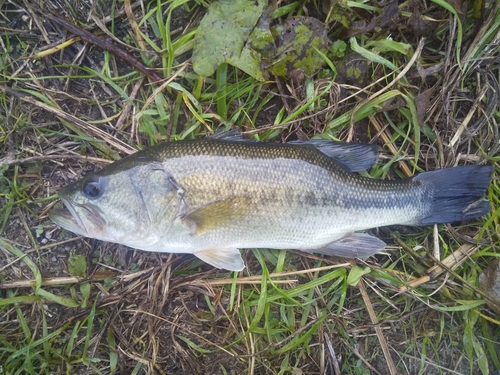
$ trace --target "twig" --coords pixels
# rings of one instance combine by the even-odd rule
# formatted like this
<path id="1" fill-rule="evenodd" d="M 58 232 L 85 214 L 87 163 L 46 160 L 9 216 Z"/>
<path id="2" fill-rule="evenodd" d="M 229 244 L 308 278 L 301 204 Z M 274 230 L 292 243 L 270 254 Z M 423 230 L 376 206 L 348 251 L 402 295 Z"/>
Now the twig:
<path id="1" fill-rule="evenodd" d="M 439 236 L 438 225 L 436 224 L 434 224 L 433 229 L 433 255 L 435 258 L 440 260 L 441 255 L 440 253 Z"/>
<path id="2" fill-rule="evenodd" d="M 419 254 L 393 233 L 392 232 L 391 236 L 394 241 L 405 251 L 417 261 L 424 266 L 428 268 L 432 267 L 434 265 L 429 260 Z"/>
<path id="3" fill-rule="evenodd" d="M 129 101 L 126 101 L 121 114 L 115 124 L 115 128 L 119 131 L 125 127 L 125 123 L 130 116 L 129 115 L 133 107 Z M 129 96 L 132 101 L 136 98 L 140 88 L 143 86 L 144 76 L 135 83 Z M 133 134 L 131 133 L 130 138 L 132 140 Z M 132 121 L 136 121 L 133 118 Z"/>
<path id="4" fill-rule="evenodd" d="M 384 144 L 389 150 L 392 155 L 395 156 L 398 154 L 398 149 L 391 140 L 390 134 L 386 134 L 390 132 L 386 128 L 388 127 L 383 127 L 375 116 L 369 116 L 370 122 L 375 128 L 375 129 L 380 136 Z M 401 168 L 403 172 L 407 177 L 411 177 L 415 174 L 411 172 L 411 171 L 407 164 L 404 160 L 398 160 L 399 167 Z"/>
<path id="5" fill-rule="evenodd" d="M 193 286 L 207 286 L 205 285 L 216 286 L 229 285 L 233 283 L 240 284 L 251 284 L 260 283 L 262 279 L 261 275 L 242 277 L 235 280 L 231 278 L 231 279 L 200 280 L 196 279 L 197 280 L 190 281 L 176 285 L 175 288 L 188 285 Z M 276 278 L 283 277 L 287 277 L 309 273 L 313 272 L 326 271 L 336 268 L 345 267 L 349 267 L 352 265 L 349 263 L 343 263 L 339 264 L 298 271 L 273 273 L 269 274 L 269 278 L 272 279 L 272 283 L 290 283 L 297 282 L 297 280 L 273 280 Z"/>
<path id="6" fill-rule="evenodd" d="M 86 42 L 97 46 L 119 57 L 149 77 L 155 85 L 159 84 L 164 79 L 155 72 L 144 65 L 143 63 L 136 59 L 128 53 L 117 46 L 109 40 L 102 40 L 86 30 L 77 26 L 70 21 L 52 12 L 49 12 L 44 15 L 73 34 L 79 37 Z"/>
<path id="7" fill-rule="evenodd" d="M 4 158 L 0 159 L 0 166 L 7 165 L 7 166 L 24 164 L 27 163 L 32 163 L 40 161 L 62 160 L 73 159 L 83 159 L 84 161 L 95 162 L 107 163 L 111 163 L 111 161 L 104 159 L 83 155 L 80 155 L 74 154 L 76 155 L 46 155 L 29 157 L 18 159 L 14 159 L 8 156 Z"/>
<path id="8" fill-rule="evenodd" d="M 341 339 L 345 345 L 349 348 L 351 352 L 355 355 L 364 363 L 367 368 L 375 374 L 379 375 L 383 375 L 375 368 L 361 355 L 357 349 L 348 343 L 345 339 L 341 338 Z"/>
<path id="9" fill-rule="evenodd" d="M 397 375 L 397 371 L 393 361 L 386 341 L 382 331 L 381 327 L 377 325 L 374 329 L 377 335 L 379 341 L 391 375 Z M 371 320 L 373 324 L 376 324 L 378 321 L 374 311 L 363 280 L 361 278 L 358 285 L 360 291 L 367 310 Z"/>
<path id="10" fill-rule="evenodd" d="M 464 132 L 476 111 L 480 103 L 482 103 L 484 97 L 489 88 L 487 84 L 482 87 L 480 91 L 468 113 L 458 128 L 453 137 L 449 143 L 449 148 L 453 148 L 460 139 L 463 132 Z"/>
<path id="11" fill-rule="evenodd" d="M 433 258 L 437 264 L 428 269 L 425 276 L 422 277 L 409 283 L 405 286 L 400 287 L 400 292 L 406 292 L 410 288 L 415 288 L 430 281 L 434 280 L 446 271 L 451 272 L 457 268 L 467 259 L 469 259 L 471 255 L 478 251 L 478 247 L 476 245 L 468 244 L 464 244 L 455 251 L 447 257 L 441 261 L 434 257 Z"/>
<path id="12" fill-rule="evenodd" d="M 301 327 L 291 334 L 283 339 L 277 342 L 269 344 L 267 347 L 257 352 L 251 354 L 245 355 L 238 355 L 238 358 L 251 358 L 260 355 L 273 348 L 281 346 L 284 343 L 292 339 L 297 335 L 307 330 L 318 321 L 321 317 L 313 320 Z"/>
<path id="13" fill-rule="evenodd" d="M 139 27 L 132 8 L 131 5 L 130 0 L 124 0 L 124 8 L 131 27 L 134 33 L 140 48 L 143 50 L 146 50 L 146 44 L 139 30 Z"/>
<path id="14" fill-rule="evenodd" d="M 342 374 L 340 369 L 339 362 L 329 336 L 325 333 L 326 340 L 329 353 L 333 364 L 334 372 L 335 375 L 340 375 Z"/>
<path id="15" fill-rule="evenodd" d="M 87 281 L 99 281 L 104 279 L 110 276 L 109 274 L 107 275 L 102 275 L 94 276 L 90 278 L 76 277 L 68 276 L 70 277 L 63 277 L 47 278 L 42 280 L 42 286 L 56 286 L 72 284 L 76 284 Z M 27 280 L 20 280 L 2 283 L 0 283 L 0 290 L 5 289 L 29 288 L 36 286 L 36 280 L 32 279 Z"/>

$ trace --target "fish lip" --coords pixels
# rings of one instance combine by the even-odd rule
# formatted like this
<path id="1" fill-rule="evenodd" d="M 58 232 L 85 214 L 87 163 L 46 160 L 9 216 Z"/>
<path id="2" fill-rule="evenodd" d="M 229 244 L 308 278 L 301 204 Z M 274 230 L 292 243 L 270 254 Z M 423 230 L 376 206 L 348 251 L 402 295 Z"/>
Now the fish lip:
<path id="1" fill-rule="evenodd" d="M 90 228 L 85 224 L 80 215 L 74 207 L 82 208 L 87 214 L 87 218 L 93 223 L 95 228 L 102 232 L 106 225 L 106 222 L 96 208 L 74 202 L 70 199 L 60 197 L 64 205 L 64 208 L 55 208 L 50 213 L 51 219 L 56 218 L 55 222 L 62 227 L 77 234 L 89 237 L 96 237 L 90 233 Z M 73 224 L 71 225 L 60 225 L 62 224 L 61 220 L 57 219 L 58 216 Z"/>

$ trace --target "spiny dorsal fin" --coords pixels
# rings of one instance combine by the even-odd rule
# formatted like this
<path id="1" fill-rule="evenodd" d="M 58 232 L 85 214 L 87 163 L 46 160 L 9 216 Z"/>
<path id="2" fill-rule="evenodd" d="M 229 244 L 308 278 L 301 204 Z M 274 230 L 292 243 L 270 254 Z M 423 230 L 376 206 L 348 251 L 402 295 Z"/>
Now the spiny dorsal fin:
<path id="1" fill-rule="evenodd" d="M 315 148 L 336 161 L 346 167 L 352 172 L 357 172 L 366 170 L 373 166 L 378 161 L 378 146 L 371 144 L 366 144 L 350 143 L 327 140 L 310 140 L 304 141 L 296 140 L 285 143 L 298 146 L 311 146 Z M 228 131 L 218 131 L 211 135 L 210 138 L 225 141 L 229 141 L 247 143 L 255 143 L 257 140 L 244 138 L 242 134 L 236 129 L 232 129 Z"/>
<path id="2" fill-rule="evenodd" d="M 253 142 L 251 143 L 257 142 L 256 140 L 248 138 L 244 138 L 244 135 L 237 129 L 231 129 L 227 131 L 223 130 L 218 130 L 214 133 L 209 136 L 209 138 L 213 139 L 224 140 L 222 141 L 244 142 Z"/>

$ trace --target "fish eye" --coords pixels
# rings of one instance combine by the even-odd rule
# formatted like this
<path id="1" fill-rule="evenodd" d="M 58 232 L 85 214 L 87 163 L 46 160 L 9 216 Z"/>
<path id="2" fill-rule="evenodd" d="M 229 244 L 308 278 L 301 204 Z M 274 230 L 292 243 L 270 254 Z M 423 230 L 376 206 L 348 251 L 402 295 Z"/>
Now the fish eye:
<path id="1" fill-rule="evenodd" d="M 89 177 L 83 180 L 82 187 L 82 192 L 84 196 L 90 199 L 97 199 L 101 197 L 104 191 L 104 190 L 101 177 L 93 176 L 89 176 Z"/>

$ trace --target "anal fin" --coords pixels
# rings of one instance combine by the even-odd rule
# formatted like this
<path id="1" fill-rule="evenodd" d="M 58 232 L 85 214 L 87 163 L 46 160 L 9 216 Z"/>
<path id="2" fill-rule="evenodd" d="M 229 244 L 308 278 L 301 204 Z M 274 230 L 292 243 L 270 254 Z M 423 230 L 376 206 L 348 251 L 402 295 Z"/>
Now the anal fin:
<path id="1" fill-rule="evenodd" d="M 307 252 L 347 258 L 366 258 L 373 255 L 382 250 L 386 247 L 386 244 L 381 240 L 375 237 L 365 233 L 350 233 L 339 239 L 330 243 L 323 247 L 315 249 L 308 249 Z"/>
<path id="2" fill-rule="evenodd" d="M 245 266 L 239 250 L 236 248 L 215 248 L 194 252 L 194 255 L 205 262 L 217 268 L 224 269 L 231 271 L 239 271 L 244 270 Z"/>

